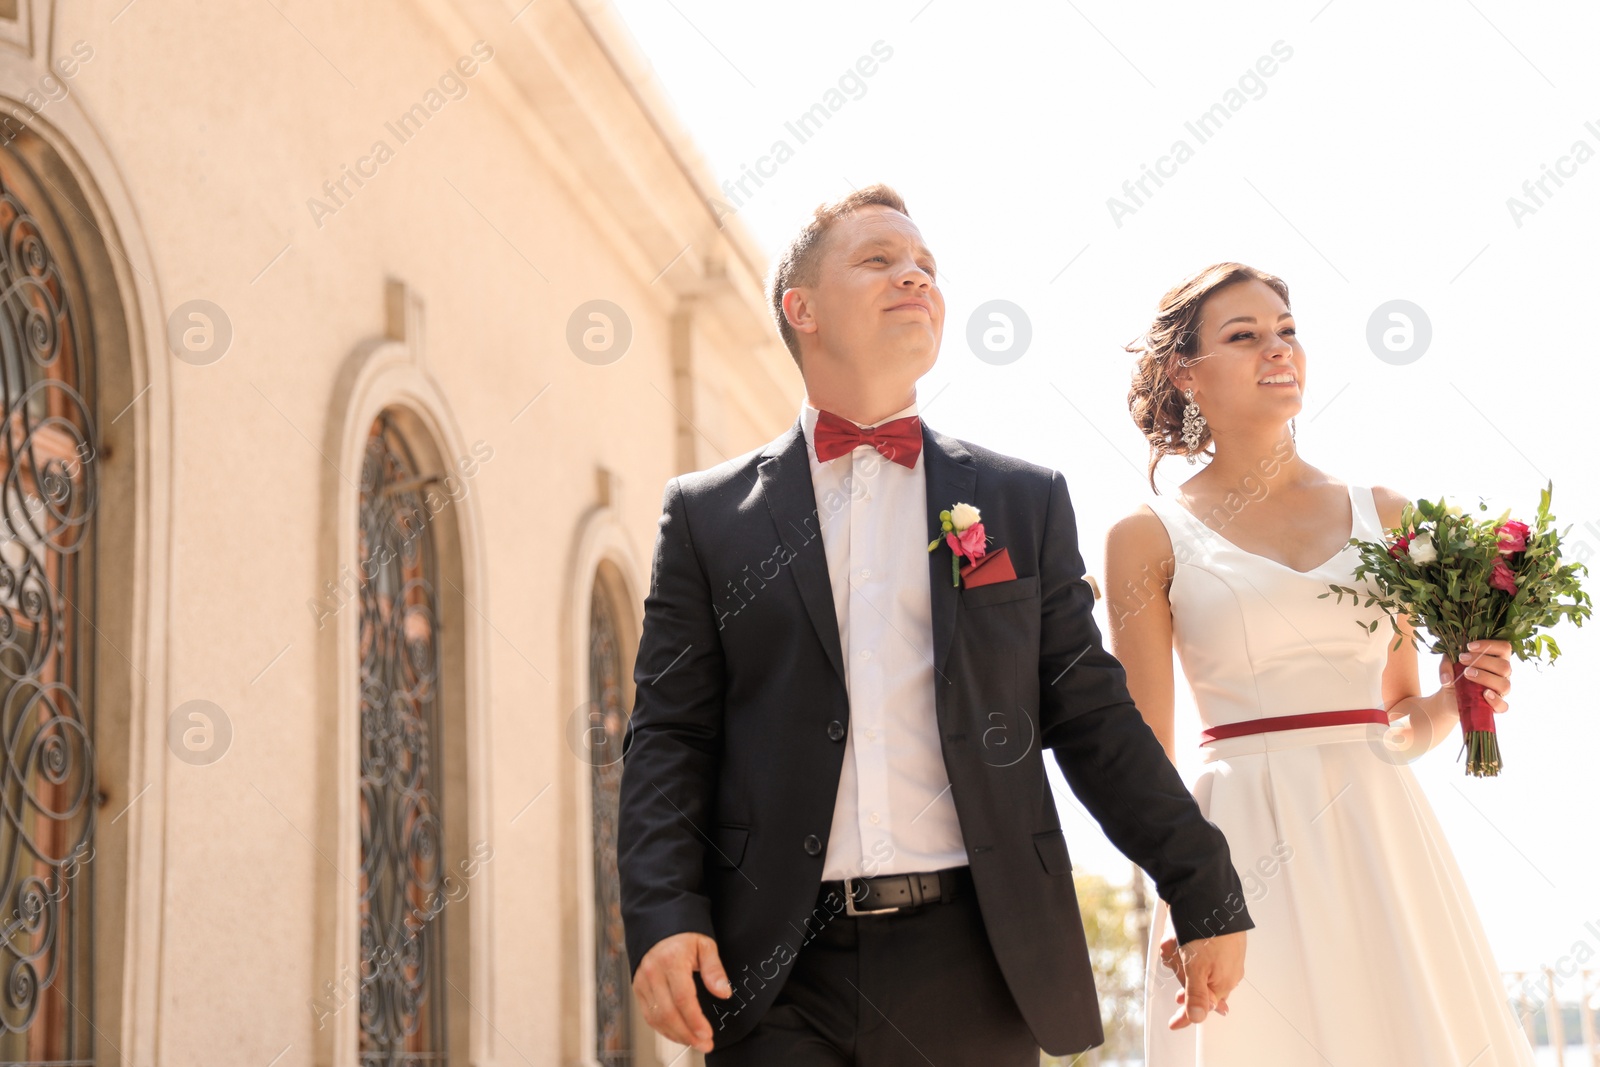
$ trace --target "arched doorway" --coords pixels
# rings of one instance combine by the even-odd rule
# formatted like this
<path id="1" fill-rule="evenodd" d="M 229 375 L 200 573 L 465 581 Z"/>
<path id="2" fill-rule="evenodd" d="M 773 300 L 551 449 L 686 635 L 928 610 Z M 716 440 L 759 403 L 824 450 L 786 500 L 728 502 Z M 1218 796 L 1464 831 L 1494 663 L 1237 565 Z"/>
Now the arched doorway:
<path id="1" fill-rule="evenodd" d="M 385 412 L 372 424 L 361 478 L 359 634 L 361 739 L 360 796 L 361 847 L 360 904 L 362 964 L 360 1004 L 360 1054 L 363 1065 L 446 1063 L 448 1040 L 446 1012 L 444 924 L 436 920 L 445 903 L 443 821 L 438 766 L 441 689 L 437 555 L 418 464 L 401 431 Z"/>
<path id="2" fill-rule="evenodd" d="M 0 437 L 0 790 L 0 1049 L 0 1062 L 42 1064 L 90 1064 L 97 1053 L 95 887 L 105 865 L 96 863 L 98 808 L 107 797 L 97 759 L 100 712 L 95 682 L 96 538 L 100 443 L 95 430 L 95 333 L 79 255 L 56 207 L 60 192 L 38 168 L 48 152 L 37 138 L 25 135 L 20 144 L 0 148 L 0 400 L 5 409 Z"/>
<path id="3" fill-rule="evenodd" d="M 412 413 L 395 406 L 381 410 L 369 426 L 362 464 L 358 505 L 359 838 L 360 861 L 358 898 L 360 969 L 358 1059 L 370 1067 L 407 1067 L 469 1063 L 470 909 L 477 907 L 479 873 L 493 854 L 486 840 L 468 844 L 468 787 L 459 515 L 435 445 Z"/>
<path id="4" fill-rule="evenodd" d="M 634 1067 L 636 1038 L 632 1011 L 631 970 L 624 939 L 617 861 L 617 829 L 624 737 L 631 694 L 632 646 L 622 627 L 623 603 L 608 564 L 595 573 L 589 611 L 589 698 L 583 752 L 590 779 L 590 854 L 593 892 L 594 1062 L 602 1067 Z"/>

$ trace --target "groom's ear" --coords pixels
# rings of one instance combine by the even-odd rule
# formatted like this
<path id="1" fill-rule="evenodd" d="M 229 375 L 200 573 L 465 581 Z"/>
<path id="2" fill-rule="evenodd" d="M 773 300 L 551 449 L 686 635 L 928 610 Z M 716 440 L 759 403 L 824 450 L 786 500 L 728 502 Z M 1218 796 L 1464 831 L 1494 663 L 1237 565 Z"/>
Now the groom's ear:
<path id="1" fill-rule="evenodd" d="M 785 290 L 782 299 L 782 306 L 785 317 L 794 333 L 815 333 L 818 328 L 808 291 L 801 286 Z"/>

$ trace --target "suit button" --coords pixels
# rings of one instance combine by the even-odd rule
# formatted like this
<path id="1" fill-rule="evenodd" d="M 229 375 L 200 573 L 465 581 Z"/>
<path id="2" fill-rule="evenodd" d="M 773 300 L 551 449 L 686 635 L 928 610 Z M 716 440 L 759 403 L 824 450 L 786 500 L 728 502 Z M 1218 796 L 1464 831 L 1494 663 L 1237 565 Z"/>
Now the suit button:
<path id="1" fill-rule="evenodd" d="M 804 848 L 807 853 L 812 856 L 818 855 L 822 850 L 822 845 L 819 839 L 816 835 L 807 835 L 804 841 Z"/>
<path id="2" fill-rule="evenodd" d="M 829 738 L 834 741 L 840 741 L 845 737 L 846 733 L 845 727 L 839 720 L 834 720 L 829 723 L 827 727 L 827 733 Z"/>

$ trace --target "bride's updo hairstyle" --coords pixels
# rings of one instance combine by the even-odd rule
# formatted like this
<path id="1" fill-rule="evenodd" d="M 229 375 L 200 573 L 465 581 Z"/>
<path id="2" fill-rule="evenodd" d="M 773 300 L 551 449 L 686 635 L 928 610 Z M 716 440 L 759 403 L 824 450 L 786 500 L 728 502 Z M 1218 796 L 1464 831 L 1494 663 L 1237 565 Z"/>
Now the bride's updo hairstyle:
<path id="1" fill-rule="evenodd" d="M 1159 302 L 1156 315 L 1145 334 L 1124 348 L 1137 356 L 1127 403 L 1134 421 L 1149 442 L 1150 456 L 1147 471 L 1152 491 L 1159 493 L 1153 476 L 1162 457 L 1188 453 L 1180 437 L 1187 398 L 1171 378 L 1172 371 L 1198 363 L 1198 329 L 1205 299 L 1227 286 L 1254 280 L 1270 285 L 1289 307 L 1289 289 L 1283 279 L 1238 262 L 1222 262 L 1203 268 L 1168 291 Z M 1198 449 L 1211 456 L 1209 426 L 1202 433 Z"/>

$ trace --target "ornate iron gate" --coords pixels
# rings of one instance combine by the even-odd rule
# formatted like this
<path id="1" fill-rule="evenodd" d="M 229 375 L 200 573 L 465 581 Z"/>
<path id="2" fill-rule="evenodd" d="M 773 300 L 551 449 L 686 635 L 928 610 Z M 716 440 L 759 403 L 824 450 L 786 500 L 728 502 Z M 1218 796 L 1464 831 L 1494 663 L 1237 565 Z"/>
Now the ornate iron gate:
<path id="1" fill-rule="evenodd" d="M 6 418 L 0 440 L 0 749 L 4 815 L 0 822 L 0 1061 L 10 1064 L 92 1065 L 91 866 L 97 805 L 92 697 L 93 541 L 97 470 L 91 410 L 89 332 L 80 321 L 78 267 L 62 227 L 26 165 L 10 152 L 0 150 L 0 382 Z"/>
<path id="2" fill-rule="evenodd" d="M 436 551 L 423 478 L 400 431 L 386 414 L 376 419 L 368 440 L 360 487 L 361 878 L 360 883 L 361 933 L 360 1051 L 362 1063 L 371 1067 L 417 1067 L 446 1064 L 444 941 L 443 836 L 437 777 L 440 664 Z"/>

